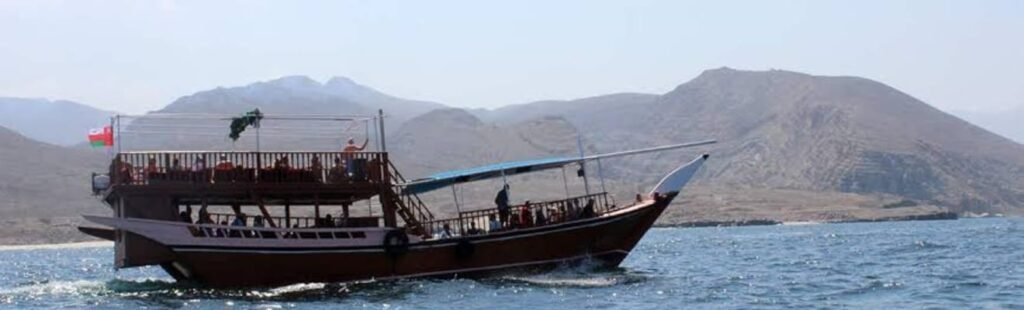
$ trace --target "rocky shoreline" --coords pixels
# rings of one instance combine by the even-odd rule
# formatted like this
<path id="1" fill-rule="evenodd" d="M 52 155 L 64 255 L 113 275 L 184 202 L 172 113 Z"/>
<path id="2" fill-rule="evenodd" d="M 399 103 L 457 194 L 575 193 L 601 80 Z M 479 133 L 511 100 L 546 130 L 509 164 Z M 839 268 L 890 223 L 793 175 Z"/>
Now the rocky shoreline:
<path id="1" fill-rule="evenodd" d="M 761 226 L 784 225 L 786 222 L 768 219 L 746 219 L 742 220 L 704 221 L 696 221 L 661 224 L 657 224 L 653 227 L 695 228 L 700 227 L 725 227 L 748 226 Z M 958 213 L 948 211 L 935 213 L 875 218 L 849 219 L 814 222 L 809 223 L 822 224 L 853 223 L 878 222 L 903 221 L 920 221 L 943 220 L 955 220 L 959 219 Z"/>

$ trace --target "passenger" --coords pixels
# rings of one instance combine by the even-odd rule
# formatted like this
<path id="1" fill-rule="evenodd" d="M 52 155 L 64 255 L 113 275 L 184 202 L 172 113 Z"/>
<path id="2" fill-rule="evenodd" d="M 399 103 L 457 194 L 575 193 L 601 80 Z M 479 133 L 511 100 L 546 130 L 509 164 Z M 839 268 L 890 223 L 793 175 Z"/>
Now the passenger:
<path id="1" fill-rule="evenodd" d="M 181 211 L 179 214 L 179 218 L 182 222 L 191 223 L 192 223 L 192 210 L 190 206 L 191 205 L 186 205 L 186 206 L 185 210 Z"/>
<path id="2" fill-rule="evenodd" d="M 509 222 L 510 209 L 509 204 L 509 199 L 508 195 L 509 185 L 505 184 L 501 190 L 497 194 L 495 198 L 495 202 L 499 214 L 500 220 L 502 227 L 510 227 Z"/>
<path id="3" fill-rule="evenodd" d="M 563 214 L 565 213 L 556 208 L 551 208 L 553 209 L 548 209 L 548 217 L 547 215 L 548 223 L 551 224 L 560 223 L 564 221 Z"/>
<path id="4" fill-rule="evenodd" d="M 219 160 L 216 166 L 215 165 L 215 170 L 221 170 L 221 171 L 234 169 L 234 164 L 230 161 L 228 160 L 227 156 L 223 154 L 219 156 Z"/>
<path id="5" fill-rule="evenodd" d="M 315 182 L 323 182 L 323 166 L 318 155 L 314 155 L 311 159 L 310 168 L 313 178 Z"/>
<path id="6" fill-rule="evenodd" d="M 230 226 L 243 227 L 247 226 L 247 219 L 245 213 L 237 213 L 235 219 L 231 222 Z M 241 237 L 241 231 L 236 229 L 230 229 L 228 236 L 234 238 Z"/>
<path id="7" fill-rule="evenodd" d="M 545 214 L 545 207 L 540 207 L 535 210 L 535 225 L 538 226 L 542 226 L 547 224 L 547 218 Z"/>
<path id="8" fill-rule="evenodd" d="M 520 228 L 525 228 L 533 226 L 533 220 L 532 215 L 530 209 L 530 201 L 526 200 L 524 204 L 519 211 L 519 224 Z"/>
<path id="9" fill-rule="evenodd" d="M 444 239 L 451 238 L 453 237 L 451 230 L 450 225 L 446 223 L 446 224 L 443 225 L 443 230 L 441 234 L 440 238 Z"/>
<path id="10" fill-rule="evenodd" d="M 570 200 L 570 204 L 569 217 L 570 220 L 574 220 L 578 219 L 580 215 L 581 209 L 579 206 L 578 200 L 574 199 Z"/>
<path id="11" fill-rule="evenodd" d="M 477 235 L 481 233 L 481 230 L 477 228 L 475 220 L 474 222 L 470 222 L 470 227 L 468 231 L 467 232 L 468 235 Z"/>
<path id="12" fill-rule="evenodd" d="M 289 170 L 290 168 L 289 158 L 286 156 L 284 156 L 275 161 L 275 168 L 281 170 Z"/>
<path id="13" fill-rule="evenodd" d="M 583 209 L 580 216 L 583 218 L 591 218 L 595 216 L 596 216 L 595 209 L 594 211 L 595 204 L 595 200 L 593 199 L 588 199 L 587 203 Z"/>
<path id="14" fill-rule="evenodd" d="M 180 164 L 180 162 L 179 158 L 175 156 L 175 157 L 172 158 L 172 163 L 169 169 L 172 171 L 182 171 L 183 169 Z"/>
<path id="15" fill-rule="evenodd" d="M 196 159 L 192 168 L 193 168 L 193 172 L 201 172 L 205 171 L 206 167 L 205 159 L 201 157 L 197 158 Z"/>
<path id="16" fill-rule="evenodd" d="M 334 159 L 334 163 L 329 172 L 328 178 L 331 183 L 339 183 L 344 182 L 347 178 L 347 172 L 346 168 L 345 163 L 340 157 Z"/>
<path id="17" fill-rule="evenodd" d="M 333 218 L 330 214 L 327 214 L 323 220 L 323 227 L 334 227 L 335 222 Z"/>
<path id="18" fill-rule="evenodd" d="M 232 222 L 232 226 L 247 226 L 247 215 L 241 211 L 239 204 L 233 204 L 231 207 L 234 214 L 235 214 L 235 218 Z"/>
<path id="19" fill-rule="evenodd" d="M 133 165 L 125 161 L 119 160 L 118 159 L 117 170 L 120 177 L 120 182 L 126 184 L 133 183 L 133 173 L 134 168 Z"/>
<path id="20" fill-rule="evenodd" d="M 225 237 L 225 229 L 223 228 L 218 228 L 216 232 L 216 237 Z M 225 226 L 227 226 L 227 221 L 222 221 L 220 224 L 220 225 Z"/>
<path id="21" fill-rule="evenodd" d="M 197 223 L 202 224 L 214 224 L 214 221 L 213 221 L 211 216 L 207 210 L 206 206 L 202 206 L 198 213 L 198 218 Z"/>
<path id="22" fill-rule="evenodd" d="M 156 158 L 152 155 L 150 155 L 148 159 L 147 165 L 145 169 L 145 173 L 148 178 L 152 174 L 157 173 L 159 172 L 159 168 L 157 166 L 157 162 Z"/>
<path id="23" fill-rule="evenodd" d="M 259 228 L 265 227 L 264 219 L 261 215 L 257 215 L 254 217 L 253 226 L 254 227 L 261 227 Z"/>
<path id="24" fill-rule="evenodd" d="M 497 220 L 497 218 L 494 214 L 490 214 L 489 217 L 489 227 L 488 231 L 491 232 L 495 232 L 501 230 L 502 226 L 501 222 Z"/>
<path id="25" fill-rule="evenodd" d="M 367 136 L 364 142 L 361 146 L 356 145 L 353 138 L 350 137 L 347 141 L 347 143 L 343 148 L 343 152 L 349 153 L 354 152 L 363 151 L 367 145 L 368 143 L 368 138 Z"/>

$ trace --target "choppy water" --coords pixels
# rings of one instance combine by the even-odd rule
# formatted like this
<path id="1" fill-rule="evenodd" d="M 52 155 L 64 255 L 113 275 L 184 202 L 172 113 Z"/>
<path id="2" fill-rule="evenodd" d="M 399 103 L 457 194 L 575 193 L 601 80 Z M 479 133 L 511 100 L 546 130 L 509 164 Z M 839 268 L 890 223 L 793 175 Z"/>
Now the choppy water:
<path id="1" fill-rule="evenodd" d="M 1024 219 L 970 219 L 955 221 L 909 222 L 724 228 L 653 229 L 618 270 L 601 270 L 584 267 L 568 267 L 543 275 L 497 277 L 483 280 L 413 280 L 351 284 L 304 284 L 257 290 L 216 290 L 193 288 L 175 284 L 157 268 L 113 270 L 111 247 L 0 249 L 0 307 L 145 307 L 222 308 L 226 306 L 266 308 L 481 308 L 485 309 L 588 308 L 789 308 L 793 307 L 910 308 L 1024 308 Z"/>

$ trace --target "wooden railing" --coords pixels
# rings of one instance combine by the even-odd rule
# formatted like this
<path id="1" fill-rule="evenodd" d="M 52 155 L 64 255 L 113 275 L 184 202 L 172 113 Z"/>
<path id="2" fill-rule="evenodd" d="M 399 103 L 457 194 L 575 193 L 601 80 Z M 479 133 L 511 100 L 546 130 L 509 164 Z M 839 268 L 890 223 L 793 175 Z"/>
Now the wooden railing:
<path id="1" fill-rule="evenodd" d="M 312 217 L 294 217 L 273 216 L 269 218 L 279 227 L 284 228 L 313 228 L 336 227 L 380 227 L 381 217 L 333 217 L 329 219 L 325 216 L 320 218 Z M 233 213 L 209 213 L 214 224 L 231 224 L 236 217 Z M 246 216 L 246 226 L 254 226 L 256 216 Z M 264 219 L 265 226 L 269 226 Z"/>
<path id="2" fill-rule="evenodd" d="M 288 229 L 261 227 L 252 227 L 225 225 L 206 224 L 195 224 L 184 226 L 192 236 L 199 238 L 232 238 L 255 239 L 317 239 L 321 240 L 340 239 L 367 239 L 367 231 L 362 231 L 347 229 L 333 229 L 329 228 L 305 229 Z"/>
<path id="3" fill-rule="evenodd" d="M 414 212 L 419 221 L 424 222 L 435 220 L 432 212 L 427 208 L 425 203 L 421 200 L 419 196 L 415 194 L 404 194 L 400 188 L 396 188 L 394 191 L 402 196 L 403 203 Z M 405 178 L 391 162 L 388 162 L 388 172 L 391 173 L 393 183 L 400 184 L 408 183 Z"/>
<path id="4" fill-rule="evenodd" d="M 511 206 L 508 217 L 504 219 L 496 208 L 460 212 L 459 217 L 454 218 L 435 220 L 423 223 L 430 237 L 438 238 L 447 235 L 455 236 L 481 234 L 491 232 L 542 226 L 598 216 L 615 209 L 615 205 L 607 205 L 607 193 L 596 193 L 567 199 L 547 201 Z M 497 226 L 492 228 L 491 223 L 492 219 L 498 222 Z M 447 234 L 445 228 L 446 224 L 448 227 Z"/>
<path id="5" fill-rule="evenodd" d="M 365 182 L 375 183 L 380 182 L 387 166 L 383 162 L 383 153 L 368 152 L 174 152 L 129 152 L 117 154 L 110 167 L 111 182 L 115 185 L 146 185 L 164 182 L 218 183 L 329 183 L 335 184 Z"/>

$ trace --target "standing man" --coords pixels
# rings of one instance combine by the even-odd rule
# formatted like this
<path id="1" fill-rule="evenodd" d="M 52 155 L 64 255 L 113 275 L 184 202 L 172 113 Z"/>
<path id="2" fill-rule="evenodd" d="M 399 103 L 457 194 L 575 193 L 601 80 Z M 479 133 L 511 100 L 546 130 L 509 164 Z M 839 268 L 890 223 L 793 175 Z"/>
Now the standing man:
<path id="1" fill-rule="evenodd" d="M 354 141 L 354 139 L 350 137 L 347 141 L 347 145 L 343 148 L 343 152 L 352 152 L 363 151 L 366 147 L 368 143 L 368 136 L 364 141 L 364 142 L 361 146 L 357 146 Z"/>
<path id="2" fill-rule="evenodd" d="M 347 143 L 343 150 L 342 156 L 346 162 L 346 166 L 347 174 L 352 177 L 353 180 L 357 182 L 362 182 L 366 180 L 366 176 L 365 172 L 367 163 L 365 158 L 355 158 L 357 157 L 354 153 L 364 150 L 368 143 L 368 136 L 361 146 L 355 144 L 354 139 L 350 137 L 347 141 Z"/>
<path id="3" fill-rule="evenodd" d="M 497 194 L 495 198 L 495 203 L 497 207 L 499 214 L 500 219 L 502 227 L 508 227 L 508 221 L 510 213 L 509 200 L 508 194 L 509 186 L 508 184 L 505 184 L 501 190 Z"/>

